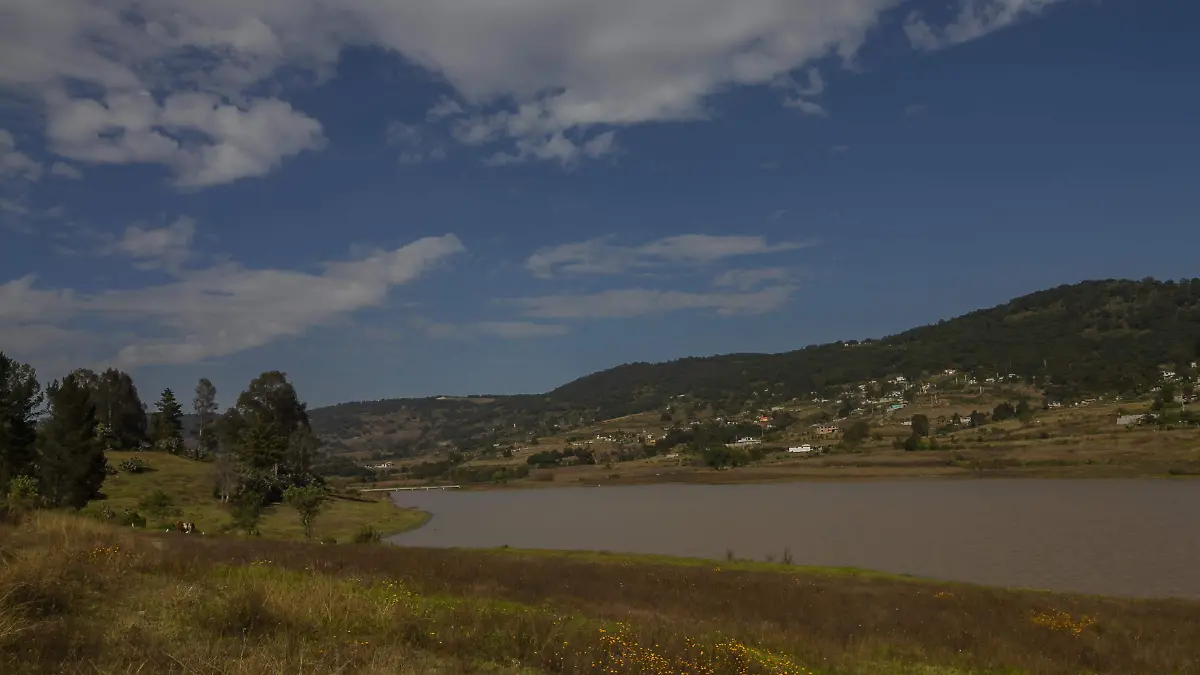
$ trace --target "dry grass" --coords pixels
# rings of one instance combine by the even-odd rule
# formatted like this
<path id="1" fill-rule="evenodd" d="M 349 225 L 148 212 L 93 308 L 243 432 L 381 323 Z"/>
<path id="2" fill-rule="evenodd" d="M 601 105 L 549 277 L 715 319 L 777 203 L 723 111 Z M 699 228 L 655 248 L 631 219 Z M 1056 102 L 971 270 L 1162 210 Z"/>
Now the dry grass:
<path id="1" fill-rule="evenodd" d="M 1200 603 L 1122 600 L 1009 591 L 958 584 L 913 581 L 869 573 L 590 554 L 407 549 L 366 545 L 326 546 L 289 542 L 127 532 L 73 516 L 41 513 L 18 527 L 0 525 L 0 672 L 7 673 L 388 673 L 813 673 L 853 675 L 955 675 L 991 673 L 1049 675 L 1093 673 L 1169 675 L 1200 672 Z"/>
<path id="2" fill-rule="evenodd" d="M 212 495 L 212 464 L 157 452 L 109 452 L 108 463 L 114 467 L 126 458 L 137 458 L 150 467 L 150 471 L 138 474 L 121 473 L 107 478 L 102 489 L 105 499 L 89 504 L 89 510 L 97 510 L 105 506 L 118 513 L 125 509 L 137 510 L 139 501 L 155 490 L 161 490 L 170 496 L 175 505 L 181 509 L 180 519 L 194 522 L 202 532 L 218 532 L 231 521 L 228 512 Z M 365 524 L 387 534 L 398 533 L 419 527 L 427 521 L 428 514 L 415 510 L 397 508 L 384 493 L 367 493 L 360 496 L 339 495 L 330 500 L 315 521 L 314 538 L 347 541 Z M 303 539 L 303 529 L 295 511 L 284 505 L 274 505 L 265 510 L 260 526 L 262 536 L 270 538 Z"/>

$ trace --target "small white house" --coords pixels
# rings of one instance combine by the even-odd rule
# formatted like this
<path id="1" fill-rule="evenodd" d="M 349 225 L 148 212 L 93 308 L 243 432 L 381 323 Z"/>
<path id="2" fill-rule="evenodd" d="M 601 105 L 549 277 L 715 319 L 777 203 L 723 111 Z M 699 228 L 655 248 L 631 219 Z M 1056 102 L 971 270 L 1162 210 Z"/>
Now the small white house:
<path id="1" fill-rule="evenodd" d="M 789 447 L 788 450 L 789 453 L 810 453 L 813 451 L 813 447 L 807 443 L 803 445 L 794 447 Z"/>

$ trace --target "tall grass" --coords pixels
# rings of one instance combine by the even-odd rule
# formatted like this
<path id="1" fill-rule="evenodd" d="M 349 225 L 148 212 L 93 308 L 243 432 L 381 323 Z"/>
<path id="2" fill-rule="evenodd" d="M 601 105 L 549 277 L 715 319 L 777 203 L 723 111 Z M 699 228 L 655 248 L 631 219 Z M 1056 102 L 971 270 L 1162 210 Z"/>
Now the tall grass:
<path id="1" fill-rule="evenodd" d="M 370 544 L 337 546 L 137 533 L 66 515 L 42 513 L 17 526 L 0 526 L 0 673 L 229 673 L 241 675 L 312 673 L 706 673 L 775 673 L 959 675 L 969 673 L 1195 673 L 1200 655 L 1200 604 L 1181 602 L 1140 602 L 1013 592 L 967 586 L 909 582 L 890 578 L 805 571 L 753 571 L 698 565 L 524 553 L 405 549 Z"/>

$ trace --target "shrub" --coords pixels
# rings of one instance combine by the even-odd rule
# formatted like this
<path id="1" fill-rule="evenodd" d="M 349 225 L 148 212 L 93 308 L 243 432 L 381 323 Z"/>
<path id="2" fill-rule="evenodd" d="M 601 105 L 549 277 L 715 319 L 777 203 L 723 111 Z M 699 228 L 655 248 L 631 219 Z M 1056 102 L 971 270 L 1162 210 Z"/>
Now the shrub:
<path id="1" fill-rule="evenodd" d="M 9 481 L 8 490 L 5 501 L 5 505 L 9 514 L 18 518 L 24 514 L 38 507 L 41 501 L 36 479 L 24 475 L 14 477 Z"/>
<path id="2" fill-rule="evenodd" d="M 181 510 L 175 506 L 171 497 L 161 490 L 156 490 L 141 499 L 138 504 L 139 508 L 145 511 L 152 518 L 158 520 L 181 515 Z"/>
<path id="3" fill-rule="evenodd" d="M 145 472 L 148 468 L 146 464 L 139 459 L 133 458 L 121 461 L 118 465 L 118 468 L 122 471 L 132 474 L 137 474 Z"/>
<path id="4" fill-rule="evenodd" d="M 372 526 L 368 524 L 360 527 L 353 537 L 354 543 L 364 544 L 365 543 L 378 543 L 382 541 L 383 536 L 381 532 Z"/>
<path id="5" fill-rule="evenodd" d="M 128 527 L 145 528 L 147 523 L 146 518 L 135 511 L 125 510 L 117 519 L 117 524 Z"/>

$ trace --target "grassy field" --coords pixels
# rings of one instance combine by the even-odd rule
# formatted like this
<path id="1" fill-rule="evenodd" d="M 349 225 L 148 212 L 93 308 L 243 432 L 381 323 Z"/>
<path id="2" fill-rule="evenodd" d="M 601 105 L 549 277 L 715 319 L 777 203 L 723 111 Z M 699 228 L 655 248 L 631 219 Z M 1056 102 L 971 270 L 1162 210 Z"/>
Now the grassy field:
<path id="1" fill-rule="evenodd" d="M 471 673 L 510 673 L 908 675 L 1172 675 L 1200 673 L 1200 603 L 1124 600 L 1015 591 L 907 579 L 852 570 L 799 569 L 778 565 L 685 561 L 663 558 L 500 550 L 482 551 L 409 549 L 378 545 L 338 545 L 128 531 L 73 515 L 41 513 L 18 525 L 0 525 L 0 671 L 7 675 L 156 673 L 253 675 Z"/>
<path id="2" fill-rule="evenodd" d="M 217 532 L 230 521 L 229 515 L 219 501 L 212 496 L 212 464 L 158 452 L 109 452 L 108 459 L 110 466 L 117 466 L 123 459 L 138 458 L 150 469 L 142 473 L 132 474 L 123 472 L 107 477 L 102 489 L 105 498 L 91 503 L 88 508 L 93 512 L 106 506 L 119 514 L 125 509 L 138 510 L 138 503 L 155 490 L 163 490 L 180 510 L 180 515 L 169 520 L 193 521 L 201 532 Z M 334 494 L 315 521 L 314 538 L 347 541 L 364 525 L 369 525 L 386 534 L 393 534 L 418 527 L 426 522 L 429 515 L 419 511 L 398 508 L 382 493 L 368 493 L 361 496 Z M 262 536 L 272 538 L 303 539 L 303 529 L 295 511 L 284 505 L 267 507 L 260 525 Z"/>

